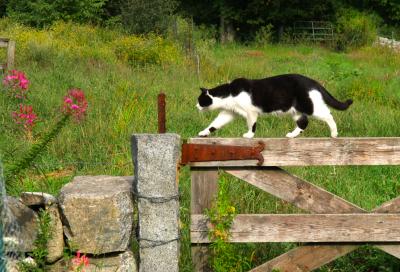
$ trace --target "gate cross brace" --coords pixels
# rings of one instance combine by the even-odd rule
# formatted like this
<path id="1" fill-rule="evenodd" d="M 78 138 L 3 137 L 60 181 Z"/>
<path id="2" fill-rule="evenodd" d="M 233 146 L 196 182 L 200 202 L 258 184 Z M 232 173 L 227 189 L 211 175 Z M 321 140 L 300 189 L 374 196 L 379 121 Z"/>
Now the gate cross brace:
<path id="1" fill-rule="evenodd" d="M 321 188 L 290 174 L 283 170 L 277 167 L 242 167 L 240 168 L 223 168 L 226 172 L 251 184 L 269 193 L 302 209 L 315 214 L 367 214 L 367 211 Z M 358 248 L 362 244 L 358 243 L 325 243 L 322 241 L 317 243 L 307 244 L 300 246 L 273 259 L 251 270 L 253 272 L 270 271 L 277 269 L 283 272 L 302 271 L 311 271 L 344 255 Z M 372 211 L 372 213 L 400 213 L 400 196 L 381 205 Z M 372 243 L 378 248 L 396 257 L 400 258 L 400 242 L 390 243 L 380 242 L 382 243 Z M 196 235 L 199 227 L 192 224 L 192 235 Z M 201 215 L 200 213 L 192 215 L 192 222 Z"/>
<path id="2" fill-rule="evenodd" d="M 283 170 L 277 167 L 271 167 L 267 168 L 252 168 L 237 170 L 227 170 L 227 172 L 281 199 L 291 203 L 300 208 L 313 213 L 334 213 L 338 214 L 345 213 L 367 213 L 367 211 L 321 188 L 290 174 Z M 280 269 L 280 271 L 311 271 L 342 256 L 347 254 L 359 247 L 359 244 L 342 244 L 338 243 L 322 244 L 308 244 L 298 247 L 271 260 L 251 270 L 252 272 L 271 271 L 274 269 Z M 373 213 L 400 213 L 400 197 L 389 201 L 374 209 Z M 396 257 L 400 258 L 400 244 L 391 244 L 377 243 L 376 247 Z"/>

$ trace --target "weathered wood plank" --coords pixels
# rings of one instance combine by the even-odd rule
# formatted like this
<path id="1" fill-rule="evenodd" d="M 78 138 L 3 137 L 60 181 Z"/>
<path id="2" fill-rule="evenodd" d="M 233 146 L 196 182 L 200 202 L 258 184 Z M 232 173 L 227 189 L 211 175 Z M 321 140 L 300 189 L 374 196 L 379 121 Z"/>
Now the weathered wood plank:
<path id="1" fill-rule="evenodd" d="M 387 137 L 383 138 L 297 138 L 293 139 L 283 138 L 261 138 L 255 139 L 233 138 L 192 138 L 188 140 L 189 143 L 204 144 L 238 145 L 239 146 L 255 146 L 260 141 L 265 144 L 265 149 L 262 153 L 264 158 L 263 166 L 302 166 L 325 165 L 400 165 L 400 137 Z M 256 166 L 258 161 L 254 160 L 239 160 L 235 161 L 225 161 L 199 162 L 191 163 L 192 166 L 206 167 L 251 166 Z"/>
<path id="2" fill-rule="evenodd" d="M 400 197 L 398 197 L 393 199 L 392 199 L 384 203 L 375 209 L 374 208 L 373 212 L 380 213 L 400 213 Z"/>
<path id="3" fill-rule="evenodd" d="M 344 255 L 345 255 L 358 248 L 358 245 L 354 244 L 329 244 L 327 245 L 307 245 L 301 246 L 279 256 L 251 270 L 253 272 L 269 272 L 275 269 L 283 272 L 298 271 L 311 271 L 320 267 Z M 372 212 L 391 213 L 389 212 L 396 213 L 400 212 L 400 197 L 387 202 L 386 202 Z M 400 259 L 400 244 L 383 244 L 376 245 L 376 247 Z M 336 212 L 341 212 L 341 206 L 338 206 Z M 360 212 L 365 211 L 360 208 Z"/>
<path id="4" fill-rule="evenodd" d="M 9 70 L 14 69 L 15 57 L 15 41 L 10 40 L 8 43 L 7 56 L 7 69 Z"/>
<path id="5" fill-rule="evenodd" d="M 320 267 L 354 250 L 359 246 L 355 245 L 306 245 L 294 249 L 279 256 L 249 271 L 252 272 L 270 272 L 275 269 L 281 272 L 302 272 L 311 271 Z"/>
<path id="6" fill-rule="evenodd" d="M 205 208 L 210 208 L 213 201 L 216 198 L 218 190 L 218 169 L 198 168 L 191 168 L 191 214 L 203 214 Z"/>
<path id="7" fill-rule="evenodd" d="M 311 271 L 320 267 L 344 255 L 345 255 L 358 248 L 358 245 L 354 244 L 329 244 L 327 245 L 307 245 L 301 246 L 279 256 L 251 270 L 253 272 L 271 271 L 274 269 L 284 272 L 297 271 Z M 400 197 L 387 202 L 386 202 L 372 212 L 383 213 L 396 213 L 400 212 Z M 400 259 L 400 244 L 378 244 L 376 247 Z M 346 212 L 348 208 L 344 205 L 338 205 L 336 212 Z M 365 212 L 363 209 L 359 208 L 360 210 L 354 212 Z"/>
<path id="8" fill-rule="evenodd" d="M 191 168 L 191 214 L 203 214 L 205 209 L 211 207 L 212 202 L 217 195 L 218 189 L 218 170 L 211 168 L 204 169 L 198 168 Z M 209 249 L 206 245 L 198 244 L 194 244 L 191 249 L 194 271 L 199 272 L 205 272 L 212 271 L 208 264 Z M 192 239 L 192 243 L 195 243 Z"/>
<path id="9" fill-rule="evenodd" d="M 373 212 L 378 213 L 400 213 L 400 197 L 391 200 L 384 203 L 380 206 L 377 208 L 373 210 Z M 377 245 L 374 247 L 376 247 L 395 257 L 400 258 L 400 242 L 399 244 L 383 245 Z"/>
<path id="10" fill-rule="evenodd" d="M 226 172 L 251 184 L 267 192 L 300 208 L 313 213 L 318 213 L 322 214 L 327 213 L 350 213 L 355 213 L 364 212 L 361 208 L 325 190 L 308 182 L 296 177 L 277 167 L 266 167 L 264 168 L 239 168 L 225 169 Z"/>
<path id="11" fill-rule="evenodd" d="M 243 214 L 237 215 L 233 222 L 230 232 L 230 242 L 400 242 L 400 214 L 293 214 L 287 215 L 277 214 L 250 214 L 252 215 Z M 209 227 L 207 217 L 203 215 L 192 215 L 191 236 L 192 242 L 203 243 L 209 242 L 207 235 Z"/>
<path id="12" fill-rule="evenodd" d="M 2 40 L 0 38 L 0 48 L 4 48 L 8 47 L 8 41 Z"/>

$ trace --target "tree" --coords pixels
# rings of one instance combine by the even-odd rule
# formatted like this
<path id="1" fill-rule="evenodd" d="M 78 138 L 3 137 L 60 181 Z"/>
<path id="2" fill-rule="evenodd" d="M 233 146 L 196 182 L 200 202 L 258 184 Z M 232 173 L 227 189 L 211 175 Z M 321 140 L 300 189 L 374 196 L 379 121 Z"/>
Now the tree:
<path id="1" fill-rule="evenodd" d="M 183 15 L 188 14 L 192 15 L 196 23 L 202 23 L 215 25 L 219 25 L 221 30 L 232 28 L 238 32 L 238 37 L 243 40 L 247 40 L 251 39 L 257 30 L 261 27 L 271 24 L 276 27 L 283 26 L 292 26 L 295 21 L 302 20 L 323 20 L 334 18 L 335 10 L 337 5 L 335 0 L 324 0 L 326 1 L 314 0 L 305 1 L 297 0 L 257 0 L 245 1 L 235 0 L 199 1 L 189 0 L 185 1 L 181 0 L 179 8 Z"/>
<path id="2" fill-rule="evenodd" d="M 174 12 L 177 6 L 177 2 L 173 0 L 128 0 L 123 2 L 121 10 L 122 22 L 125 27 L 132 33 L 140 34 L 145 33 L 153 32 L 160 33 L 164 33 L 168 27 L 170 17 Z"/>
<path id="3" fill-rule="evenodd" d="M 7 4 L 7 15 L 12 18 L 24 24 L 36 27 L 46 27 L 51 25 L 54 21 L 61 20 L 71 20 L 78 23 L 99 22 L 103 6 L 107 0 L 36 0 L 32 1 L 28 0 L 9 0 Z"/>

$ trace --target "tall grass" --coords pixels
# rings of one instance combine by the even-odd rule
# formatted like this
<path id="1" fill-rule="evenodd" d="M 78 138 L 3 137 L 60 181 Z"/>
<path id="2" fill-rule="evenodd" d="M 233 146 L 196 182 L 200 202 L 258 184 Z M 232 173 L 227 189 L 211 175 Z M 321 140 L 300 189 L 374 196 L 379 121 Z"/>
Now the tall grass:
<path id="1" fill-rule="evenodd" d="M 260 78 L 285 73 L 301 73 L 316 79 L 324 84 L 331 93 L 340 99 L 352 98 L 355 102 L 347 112 L 332 112 L 338 125 L 339 136 L 355 137 L 376 136 L 400 136 L 400 127 L 397 120 L 400 116 L 400 55 L 383 48 L 368 47 L 347 53 L 338 53 L 310 45 L 267 45 L 256 49 L 235 44 L 222 47 L 218 45 L 201 50 L 200 63 L 200 75 L 196 74 L 196 65 L 182 55 L 176 46 L 168 40 L 158 43 L 159 49 L 153 49 L 152 37 L 134 37 L 100 28 L 60 23 L 47 30 L 35 30 L 23 27 L 6 20 L 0 20 L 0 34 L 17 40 L 17 69 L 25 71 L 31 82 L 30 104 L 35 105 L 41 121 L 35 129 L 34 136 L 40 136 L 57 115 L 57 107 L 67 88 L 76 87 L 85 91 L 89 104 L 87 119 L 81 126 L 66 127 L 16 186 L 7 189 L 10 194 L 16 195 L 25 190 L 35 191 L 39 190 L 55 194 L 75 175 L 129 175 L 133 173 L 130 148 L 130 134 L 135 133 L 157 133 L 156 98 L 161 89 L 167 96 L 167 131 L 178 133 L 184 138 L 193 137 L 211 122 L 217 113 L 200 113 L 194 108 L 200 87 L 211 87 L 238 77 Z M 400 167 L 304 167 L 287 170 L 369 210 L 400 194 Z M 229 196 L 238 213 L 282 213 L 299 212 L 296 208 L 223 173 L 229 185 Z M 369 247 L 363 248 L 324 267 L 318 271 L 398 271 L 400 264 L 397 260 L 384 253 L 376 252 Z M 0 152 L 5 162 L 14 160 L 29 148 L 30 143 L 24 141 L 21 133 L 13 123 L 10 114 L 13 109 L 15 102 L 1 92 L 0 97 Z M 190 177 L 189 169 L 183 167 L 180 179 L 182 232 L 181 260 L 180 271 L 192 271 L 190 252 L 189 229 Z M 293 248 L 295 244 L 279 243 L 275 244 L 245 244 L 235 245 L 236 254 L 253 255 L 252 267 Z M 291 118 L 263 117 L 259 122 L 256 137 L 282 137 L 295 126 Z M 246 130 L 245 121 L 239 119 L 216 132 L 215 137 L 240 137 Z M 329 137 L 329 128 L 323 123 L 312 119 L 303 137 Z M 135 61 L 131 41 L 146 41 L 136 43 L 146 52 L 156 52 L 161 61 Z M 126 41 L 126 56 L 120 53 L 122 41 Z"/>

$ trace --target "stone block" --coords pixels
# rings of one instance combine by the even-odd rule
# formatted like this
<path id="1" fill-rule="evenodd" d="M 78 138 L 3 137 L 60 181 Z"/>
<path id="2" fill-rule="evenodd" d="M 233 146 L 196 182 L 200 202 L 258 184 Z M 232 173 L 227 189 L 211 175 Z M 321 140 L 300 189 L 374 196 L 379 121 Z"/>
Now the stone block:
<path id="1" fill-rule="evenodd" d="M 121 252 L 127 250 L 132 233 L 134 209 L 132 191 L 133 177 L 103 176 L 78 176 L 73 179 L 73 181 L 65 185 L 61 190 L 59 198 L 59 205 L 61 209 L 64 228 L 64 232 L 67 237 L 69 244 L 85 253 L 98 254 L 113 252 Z"/>
<path id="2" fill-rule="evenodd" d="M 44 208 L 45 207 L 53 204 L 57 204 L 58 202 L 56 198 L 52 195 L 46 193 L 40 192 L 24 192 L 20 195 L 20 199 L 22 203 L 28 206 L 39 206 Z"/>
<path id="3" fill-rule="evenodd" d="M 5 200 L 5 218 L 1 218 L 4 220 L 4 229 L 6 237 L 4 237 L 5 241 L 9 241 L 14 244 L 12 248 L 16 249 L 20 252 L 29 252 L 33 251 L 34 247 L 34 242 L 37 236 L 38 228 L 38 217 L 34 211 L 25 205 L 17 199 L 13 197 L 8 196 Z M 7 249 L 7 243 L 6 245 L 6 251 Z"/>
<path id="4" fill-rule="evenodd" d="M 133 253 L 130 250 L 125 252 L 108 255 L 102 256 L 89 257 L 89 265 L 84 267 L 82 271 L 89 272 L 137 272 L 137 263 Z M 48 267 L 48 272 L 64 272 L 73 271 L 73 265 L 72 261 L 66 262 L 65 260 L 61 260 Z"/>
<path id="5" fill-rule="evenodd" d="M 56 204 L 54 204 L 47 207 L 47 212 L 49 213 L 51 221 L 51 228 L 50 226 L 51 237 L 47 244 L 48 253 L 46 261 L 52 263 L 63 257 L 64 245 L 65 247 L 64 240 L 63 228 L 58 207 Z"/>

